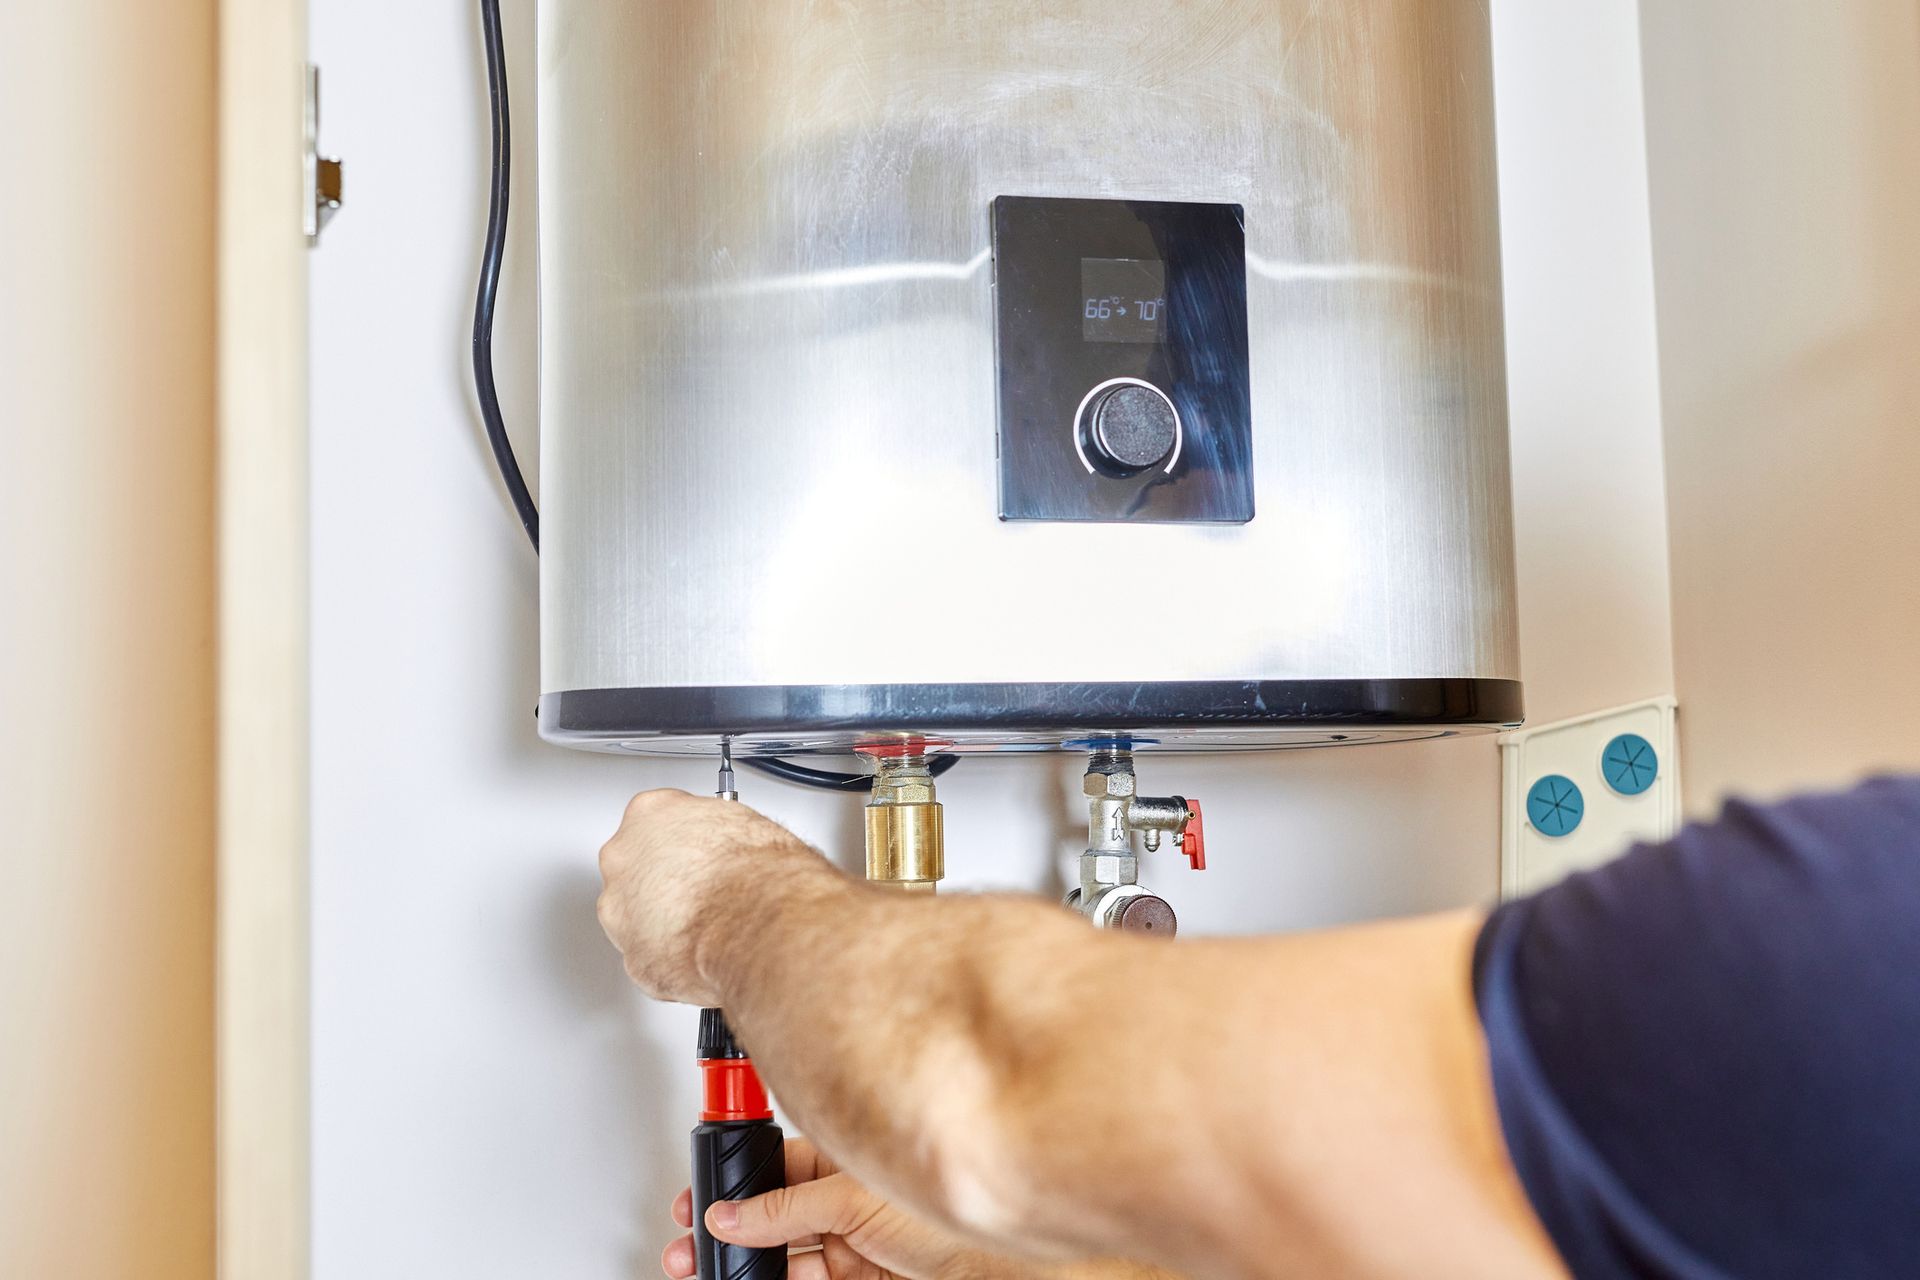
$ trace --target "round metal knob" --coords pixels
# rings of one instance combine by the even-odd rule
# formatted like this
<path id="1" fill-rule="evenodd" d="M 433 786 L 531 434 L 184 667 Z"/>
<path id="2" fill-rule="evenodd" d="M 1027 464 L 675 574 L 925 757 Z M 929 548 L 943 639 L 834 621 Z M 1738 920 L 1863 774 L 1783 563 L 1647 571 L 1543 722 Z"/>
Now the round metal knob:
<path id="1" fill-rule="evenodd" d="M 1161 934 L 1171 937 L 1178 931 L 1175 913 L 1166 901 L 1149 893 L 1129 898 L 1115 915 L 1112 926 L 1122 931 Z"/>
<path id="2" fill-rule="evenodd" d="M 1179 442 L 1179 419 L 1173 403 L 1161 389 L 1140 381 L 1124 380 L 1103 387 L 1090 396 L 1082 409 L 1078 428 L 1088 460 L 1099 469 L 1118 476 L 1133 475 L 1165 462 Z"/>

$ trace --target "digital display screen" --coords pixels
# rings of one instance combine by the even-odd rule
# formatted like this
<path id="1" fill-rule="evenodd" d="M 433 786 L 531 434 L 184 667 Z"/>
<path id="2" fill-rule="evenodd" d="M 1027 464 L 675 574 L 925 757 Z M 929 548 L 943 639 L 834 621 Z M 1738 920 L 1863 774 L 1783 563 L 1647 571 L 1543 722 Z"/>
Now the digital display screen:
<path id="1" fill-rule="evenodd" d="M 1161 340 L 1164 330 L 1165 298 L 1165 263 L 1156 259 L 1085 258 L 1081 259 L 1083 339 L 1089 342 L 1120 343 L 1153 343 Z"/>

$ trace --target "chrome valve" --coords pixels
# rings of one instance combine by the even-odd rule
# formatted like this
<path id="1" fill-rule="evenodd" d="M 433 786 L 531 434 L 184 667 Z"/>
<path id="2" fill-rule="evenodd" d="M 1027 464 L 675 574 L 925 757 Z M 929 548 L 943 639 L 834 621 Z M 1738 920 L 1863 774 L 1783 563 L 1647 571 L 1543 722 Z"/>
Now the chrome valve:
<path id="1" fill-rule="evenodd" d="M 1158 848 L 1162 834 L 1171 833 L 1195 869 L 1204 869 L 1204 845 L 1199 805 L 1182 797 L 1148 797 L 1138 795 L 1131 752 L 1122 748 L 1094 752 L 1082 784 L 1089 806 L 1089 839 L 1080 861 L 1080 884 L 1067 895 L 1066 904 L 1084 915 L 1098 927 L 1174 935 L 1178 921 L 1169 903 L 1138 884 L 1138 859 L 1132 842 L 1135 833 L 1144 834 L 1148 851 Z"/>

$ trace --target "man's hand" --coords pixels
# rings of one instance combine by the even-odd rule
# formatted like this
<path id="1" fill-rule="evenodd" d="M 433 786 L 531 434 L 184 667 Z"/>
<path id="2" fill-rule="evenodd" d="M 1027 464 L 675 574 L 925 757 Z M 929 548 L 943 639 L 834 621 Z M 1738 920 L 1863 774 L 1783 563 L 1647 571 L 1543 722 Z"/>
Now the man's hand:
<path id="1" fill-rule="evenodd" d="M 803 1139 L 786 1142 L 786 1188 L 739 1202 L 725 1202 L 709 1207 L 706 1226 L 717 1239 L 753 1248 L 818 1246 L 818 1252 L 795 1254 L 789 1262 L 788 1280 L 1176 1280 L 1163 1272 L 1116 1261 L 1051 1264 L 1000 1257 L 977 1249 L 959 1237 L 917 1219 L 874 1194 Z M 662 1253 L 662 1268 L 674 1280 L 687 1280 L 696 1273 L 691 1235 L 674 1240 Z M 691 1228 L 691 1194 L 684 1189 L 672 1204 L 672 1218 L 681 1228 Z"/>
<path id="2" fill-rule="evenodd" d="M 753 1248 L 818 1246 L 820 1252 L 796 1255 L 789 1264 L 789 1280 L 841 1280 L 845 1277 L 891 1277 L 900 1280 L 981 1280 L 1022 1275 L 1018 1266 L 1003 1266 L 954 1236 L 920 1222 L 873 1194 L 805 1141 L 794 1138 L 786 1143 L 786 1188 L 740 1202 L 724 1202 L 710 1207 L 706 1224 L 716 1239 Z M 695 1275 L 691 1235 L 670 1242 L 661 1258 L 665 1274 L 679 1280 Z M 691 1192 L 683 1190 L 672 1205 L 673 1220 L 684 1229 L 691 1226 Z"/>
<path id="3" fill-rule="evenodd" d="M 601 925 L 623 956 L 627 973 L 642 990 L 658 999 L 708 1006 L 725 1004 L 716 986 L 711 953 L 748 929 L 769 885 L 778 885 L 785 901 L 813 886 L 833 885 L 838 875 L 823 859 L 789 832 L 744 805 L 669 789 L 640 793 L 627 805 L 621 826 L 598 854 L 604 885 L 597 907 Z"/>

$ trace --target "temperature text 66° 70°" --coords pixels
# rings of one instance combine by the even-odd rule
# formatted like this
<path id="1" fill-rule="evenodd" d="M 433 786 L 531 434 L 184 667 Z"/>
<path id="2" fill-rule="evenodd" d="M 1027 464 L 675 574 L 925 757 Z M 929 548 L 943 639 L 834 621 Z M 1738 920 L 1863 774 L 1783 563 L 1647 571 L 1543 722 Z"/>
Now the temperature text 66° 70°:
<path id="1" fill-rule="evenodd" d="M 1140 299 L 1128 300 L 1115 297 L 1087 299 L 1085 303 L 1084 318 L 1090 320 L 1132 317 L 1146 323 L 1156 322 L 1160 311 L 1164 304 L 1164 299 Z"/>

